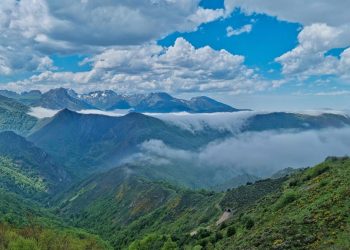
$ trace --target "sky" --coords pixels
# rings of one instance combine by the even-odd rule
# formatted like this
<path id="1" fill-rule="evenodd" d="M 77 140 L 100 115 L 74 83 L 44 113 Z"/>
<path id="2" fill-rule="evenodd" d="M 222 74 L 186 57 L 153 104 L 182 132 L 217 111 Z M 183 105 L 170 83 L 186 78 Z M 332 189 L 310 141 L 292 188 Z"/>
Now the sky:
<path id="1" fill-rule="evenodd" d="M 50 1 L 46 0 L 2 0 L 0 6 L 0 88 L 19 92 L 37 89 L 44 91 L 59 87 L 72 88 L 79 92 L 109 89 L 122 93 L 153 92 L 165 91 L 175 96 L 186 98 L 199 95 L 206 95 L 240 108 L 265 109 L 348 109 L 350 90 L 350 19 L 348 13 L 350 2 L 342 0 L 293 0 L 115 0 Z"/>

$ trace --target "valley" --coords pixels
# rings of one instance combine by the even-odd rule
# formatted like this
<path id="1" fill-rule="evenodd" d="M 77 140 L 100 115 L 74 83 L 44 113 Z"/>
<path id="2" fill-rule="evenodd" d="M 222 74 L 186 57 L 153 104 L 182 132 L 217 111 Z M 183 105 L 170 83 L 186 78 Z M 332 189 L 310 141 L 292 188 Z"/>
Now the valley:
<path id="1" fill-rule="evenodd" d="M 0 250 L 350 250 L 350 0 L 311 0 L 305 1 L 269 0 L 0 0 Z"/>
<path id="2" fill-rule="evenodd" d="M 0 249 L 250 249 L 324 249 L 330 246 L 341 249 L 350 245 L 347 237 L 350 223 L 346 212 L 349 207 L 349 180 L 350 160 L 346 157 L 328 157 L 325 162 L 313 167 L 300 165 L 290 169 L 279 160 L 277 167 L 255 170 L 261 163 L 250 162 L 247 166 L 228 160 L 220 161 L 220 151 L 225 148 L 233 154 L 237 150 L 236 160 L 241 149 L 235 143 L 243 147 L 248 140 L 257 145 L 257 138 L 262 137 L 323 138 L 322 142 L 315 139 L 315 149 L 325 141 L 330 142 L 344 136 L 339 131 L 347 131 L 350 119 L 346 114 L 333 112 L 314 114 L 300 113 L 237 111 L 219 114 L 186 114 L 173 116 L 169 113 L 152 115 L 133 112 L 116 116 L 91 113 L 85 114 L 69 109 L 70 103 L 49 117 L 41 118 L 29 115 L 31 107 L 22 100 L 2 97 L 0 104 L 6 111 L 3 115 L 4 122 L 0 130 Z M 322 161 L 321 157 L 334 151 L 325 151 L 311 159 Z M 340 148 L 336 152 L 343 154 Z M 222 119 L 209 120 L 213 117 Z"/>

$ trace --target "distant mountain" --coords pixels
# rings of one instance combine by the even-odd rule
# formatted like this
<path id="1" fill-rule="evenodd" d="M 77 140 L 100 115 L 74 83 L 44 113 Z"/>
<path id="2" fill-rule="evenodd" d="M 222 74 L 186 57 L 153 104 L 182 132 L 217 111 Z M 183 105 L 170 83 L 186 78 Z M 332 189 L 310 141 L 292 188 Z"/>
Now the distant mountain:
<path id="1" fill-rule="evenodd" d="M 190 109 L 192 113 L 202 113 L 223 112 L 235 112 L 240 110 L 233 108 L 230 106 L 222 103 L 210 98 L 205 96 L 200 96 L 202 97 L 195 97 L 186 102 Z"/>
<path id="2" fill-rule="evenodd" d="M 158 119 L 137 113 L 130 113 L 122 117 L 113 117 L 98 115 L 87 115 L 81 114 L 65 109 L 56 114 L 48 123 L 30 136 L 29 139 L 37 145 L 69 166 L 73 168 L 72 171 L 84 171 L 84 168 L 90 168 L 90 171 L 102 165 L 109 165 L 113 167 L 126 156 L 138 151 L 141 143 L 151 139 L 157 139 L 162 141 L 171 147 L 192 150 L 204 145 L 210 141 L 221 137 L 226 134 L 213 131 L 199 135 L 172 125 Z"/>
<path id="3" fill-rule="evenodd" d="M 25 135 L 29 133 L 34 126 L 35 126 L 37 122 L 37 118 L 28 115 L 30 108 L 23 104 L 13 99 L 0 95 L 0 131 L 13 131 L 19 134 Z"/>
<path id="4" fill-rule="evenodd" d="M 279 112 L 275 112 L 271 113 L 263 114 L 258 114 L 250 117 L 244 125 L 241 130 L 242 132 L 249 131 L 257 131 L 280 130 L 307 130 L 312 129 L 335 128 L 339 128 L 350 125 L 350 117 L 342 115 L 328 113 L 317 115 L 310 115 L 293 113 Z"/>
<path id="5" fill-rule="evenodd" d="M 183 100 L 178 99 L 174 98 L 168 94 L 166 93 L 152 93 L 144 96 L 134 108 L 136 112 L 149 112 L 153 113 L 156 112 L 162 113 L 175 112 L 179 112 L 183 111 L 190 112 L 191 110 L 188 106 L 186 102 Z"/>
<path id="6" fill-rule="evenodd" d="M 124 95 L 120 95 L 111 90 L 108 90 L 104 91 L 97 91 L 91 92 L 87 94 L 78 95 L 78 98 L 95 107 L 102 110 L 106 110 L 125 109 L 130 109 L 131 107 L 128 101 Z"/>
<path id="7" fill-rule="evenodd" d="M 216 101 L 210 98 L 206 97 L 199 97 L 193 98 L 189 100 L 178 99 L 173 97 L 166 93 L 152 93 L 147 95 L 138 103 L 133 107 L 135 111 L 140 112 L 160 113 L 179 112 L 202 113 L 225 112 L 235 112 L 240 110 L 235 109 L 225 104 Z"/>
<path id="8" fill-rule="evenodd" d="M 84 175 L 102 168 L 114 167 L 121 163 L 126 157 L 139 152 L 141 144 L 150 140 L 159 140 L 169 147 L 182 150 L 195 151 L 206 145 L 210 142 L 236 136 L 239 133 L 257 131 L 282 130 L 292 130 L 299 131 L 325 128 L 342 127 L 350 124 L 350 119 L 341 115 L 326 114 L 318 116 L 301 115 L 289 113 L 275 113 L 254 115 L 245 122 L 242 129 L 234 132 L 207 127 L 204 130 L 193 132 L 156 118 L 133 112 L 121 117 L 114 117 L 90 114 L 91 115 L 80 114 L 66 109 L 59 112 L 29 137 L 30 140 L 53 156 L 63 164 L 67 165 L 75 173 Z M 150 176 L 155 175 L 174 180 L 176 169 L 182 167 L 177 165 L 161 168 L 165 171 L 161 174 L 158 169 L 150 170 Z M 208 173 L 206 170 L 202 176 L 188 168 L 186 171 L 206 183 Z M 191 177 L 183 183 L 189 184 L 193 187 L 197 186 L 198 182 L 192 182 Z M 227 179 L 235 176 L 226 174 Z M 144 171 L 147 167 L 139 170 Z"/>
<path id="9" fill-rule="evenodd" d="M 12 91 L 4 90 L 0 90 L 0 95 L 10 98 L 14 99 L 17 101 L 26 105 L 32 105 L 39 101 L 41 97 L 42 93 L 40 91 L 36 90 L 29 91 L 27 92 L 17 93 Z"/>
<path id="10" fill-rule="evenodd" d="M 58 89 L 53 89 L 41 95 L 40 99 L 32 105 L 34 106 L 38 106 L 50 109 L 58 110 L 62 109 L 67 108 L 74 110 L 92 109 L 96 108 L 83 101 L 79 99 L 77 94 L 72 90 L 70 90 L 62 88 L 56 88 Z"/>
<path id="11" fill-rule="evenodd" d="M 31 197 L 38 196 L 44 196 L 48 194 L 64 188 L 71 182 L 71 177 L 64 168 L 55 163 L 53 159 L 44 151 L 36 147 L 33 143 L 29 142 L 24 138 L 12 132 L 2 132 L 0 135 L 0 152 L 1 186 L 9 190 L 26 196 L 30 195 Z"/>
<path id="12" fill-rule="evenodd" d="M 0 90 L 0 95 L 13 99 L 21 103 L 32 106 L 39 106 L 50 109 L 55 109 L 57 110 L 67 108 L 71 110 L 78 111 L 84 109 L 117 110 L 115 109 L 131 109 L 137 112 L 163 113 L 172 112 L 211 113 L 216 112 L 234 112 L 239 110 L 214 100 L 208 97 L 195 97 L 190 100 L 186 100 L 175 98 L 166 93 L 135 94 L 131 95 L 122 95 L 110 90 L 100 91 L 96 91 L 85 94 L 77 94 L 74 90 L 62 88 L 56 88 L 43 93 L 37 90 L 33 90 L 28 92 L 18 93 L 6 90 Z"/>
<path id="13" fill-rule="evenodd" d="M 231 112 L 240 111 L 236 109 L 207 97 L 197 97 L 190 100 L 177 99 L 166 93 L 162 92 L 156 93 L 152 93 L 145 95 L 120 95 L 112 91 L 109 90 L 105 91 L 99 91 L 88 93 L 90 94 L 79 95 L 79 99 L 83 100 L 91 105 L 103 110 L 126 109 L 132 109 L 137 112 L 163 113 L 176 112 L 206 113 L 219 112 Z"/>
<path id="14" fill-rule="evenodd" d="M 36 90 L 21 93 L 5 90 L 0 90 L 0 95 L 10 98 L 27 105 L 34 106 L 39 106 L 50 109 L 62 109 L 67 108 L 71 110 L 78 111 L 84 109 L 96 109 L 105 110 L 128 109 L 138 112 L 160 113 L 177 112 L 203 113 L 224 112 L 235 112 L 239 110 L 205 96 L 199 97 L 195 97 L 189 100 L 186 100 L 175 98 L 168 94 L 163 92 L 146 94 L 140 94 L 126 95 L 118 94 L 112 90 L 96 91 L 85 94 L 77 94 L 74 90 L 62 88 L 57 88 L 44 93 Z"/>

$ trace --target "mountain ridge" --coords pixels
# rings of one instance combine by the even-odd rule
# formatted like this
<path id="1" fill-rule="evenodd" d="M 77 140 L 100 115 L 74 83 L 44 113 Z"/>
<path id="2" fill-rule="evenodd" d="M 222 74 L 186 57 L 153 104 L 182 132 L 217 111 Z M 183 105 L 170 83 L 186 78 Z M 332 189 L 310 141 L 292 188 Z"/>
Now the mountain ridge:
<path id="1" fill-rule="evenodd" d="M 18 93 L 1 89 L 0 94 L 16 100 L 25 104 L 36 107 L 42 107 L 52 109 L 61 109 L 68 108 L 77 111 L 85 109 L 97 109 L 109 111 L 119 109 L 131 109 L 137 112 L 162 113 L 175 112 L 205 113 L 224 112 L 236 112 L 240 110 L 212 99 L 204 96 L 191 98 L 190 100 L 187 100 L 175 98 L 167 93 L 163 92 L 144 94 L 119 94 L 111 90 L 95 91 L 85 94 L 77 94 L 73 89 L 57 88 L 43 93 L 35 90 L 27 92 Z"/>

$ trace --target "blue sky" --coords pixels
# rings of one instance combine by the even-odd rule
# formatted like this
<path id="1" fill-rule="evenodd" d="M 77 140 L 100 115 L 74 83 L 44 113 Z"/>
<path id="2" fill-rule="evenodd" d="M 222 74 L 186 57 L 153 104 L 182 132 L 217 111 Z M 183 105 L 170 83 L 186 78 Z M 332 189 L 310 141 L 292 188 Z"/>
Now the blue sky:
<path id="1" fill-rule="evenodd" d="M 350 19 L 344 9 L 350 5 L 339 0 L 331 4 L 324 0 L 313 0 L 307 5 L 298 0 L 294 2 L 271 0 L 233 0 L 173 2 L 158 0 L 140 0 L 137 5 L 123 0 L 110 6 L 102 0 L 97 7 L 91 4 L 79 2 L 70 5 L 68 0 L 58 3 L 42 0 L 35 6 L 31 5 L 33 0 L 6 0 L 0 11 L 6 21 L 0 22 L 1 39 L 0 46 L 0 82 L 4 88 L 20 91 L 35 89 L 45 90 L 56 87 L 73 88 L 80 92 L 108 88 L 120 92 L 149 92 L 166 91 L 176 96 L 187 97 L 198 95 L 208 95 L 242 108 L 267 109 L 304 109 L 325 108 L 348 109 L 350 90 Z M 128 10 L 129 15 L 121 15 L 119 9 Z M 83 7 L 83 11 L 77 15 L 74 9 Z M 104 8 L 105 13 L 101 15 L 98 10 Z M 24 16 L 10 15 L 17 12 Z M 64 7 L 65 13 L 57 12 Z"/>

